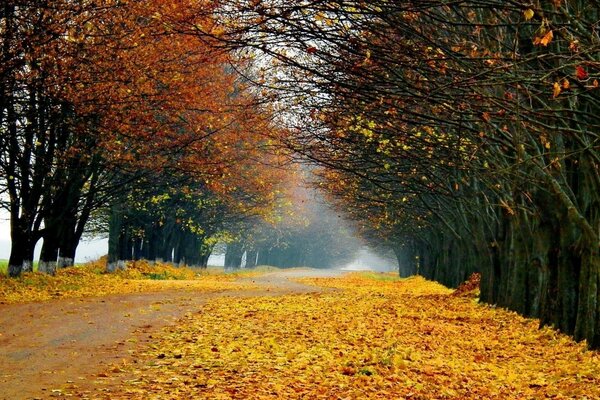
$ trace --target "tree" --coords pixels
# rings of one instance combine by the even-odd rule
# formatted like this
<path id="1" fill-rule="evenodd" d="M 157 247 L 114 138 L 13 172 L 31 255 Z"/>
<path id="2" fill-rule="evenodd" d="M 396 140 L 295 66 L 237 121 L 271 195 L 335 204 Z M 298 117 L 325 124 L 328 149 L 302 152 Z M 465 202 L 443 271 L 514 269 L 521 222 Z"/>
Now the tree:
<path id="1" fill-rule="evenodd" d="M 246 46 L 265 58 L 264 64 L 280 71 L 267 85 L 280 88 L 283 100 L 297 125 L 295 140 L 288 145 L 324 169 L 329 178 L 323 184 L 339 198 L 343 207 L 375 211 L 353 215 L 364 223 L 412 248 L 412 259 L 419 260 L 419 273 L 455 286 L 471 271 L 482 270 L 482 299 L 536 317 L 598 348 L 600 341 L 597 276 L 600 272 L 598 225 L 598 124 L 594 116 L 598 109 L 598 46 L 593 27 L 598 16 L 598 8 L 588 2 L 556 2 L 535 6 L 515 2 L 475 1 L 456 3 L 442 1 L 393 3 L 382 1 L 297 2 L 291 6 L 275 0 L 246 3 L 236 9 L 240 15 L 230 43 L 235 46 Z M 368 200 L 366 205 L 357 204 L 356 198 Z M 350 194 L 341 193 L 343 187 L 350 188 Z"/>
<path id="2" fill-rule="evenodd" d="M 244 142 L 250 135 L 263 134 L 269 118 L 254 112 L 256 98 L 245 94 L 243 84 L 228 70 L 231 59 L 228 52 L 215 46 L 212 13 L 216 4 L 209 2 L 184 2 L 176 6 L 160 1 L 103 3 L 60 1 L 50 6 L 44 3 L 9 2 L 2 8 L 2 95 L 1 114 L 3 179 L 0 184 L 7 197 L 4 205 L 11 213 L 13 251 L 9 265 L 13 276 L 31 268 L 35 243 L 43 236 L 41 271 L 53 272 L 57 261 L 67 265 L 72 262 L 77 244 L 89 217 L 97 207 L 104 207 L 122 196 L 124 183 L 140 178 L 138 170 L 150 175 L 159 170 L 181 170 L 194 173 L 204 180 L 228 176 L 227 164 L 241 158 L 237 152 L 246 150 Z M 191 36 L 177 30 L 183 24 L 210 31 L 210 35 Z"/>

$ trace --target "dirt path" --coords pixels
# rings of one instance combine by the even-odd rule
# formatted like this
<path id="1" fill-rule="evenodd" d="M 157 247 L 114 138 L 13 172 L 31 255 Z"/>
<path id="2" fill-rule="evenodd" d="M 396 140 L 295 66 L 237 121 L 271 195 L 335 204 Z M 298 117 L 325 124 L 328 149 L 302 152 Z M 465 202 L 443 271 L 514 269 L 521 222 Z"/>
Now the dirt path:
<path id="1" fill-rule="evenodd" d="M 288 279 L 304 276 L 339 276 L 341 271 L 295 270 L 272 273 L 253 279 L 257 289 L 214 293 L 200 293 L 187 290 L 180 290 L 76 299 L 64 299 L 45 302 L 0 306 L 0 399 L 7 400 L 46 398 L 60 395 L 58 388 L 68 383 L 83 384 L 106 369 L 108 365 L 129 357 L 129 352 L 136 343 L 150 342 L 153 333 L 168 325 L 173 324 L 187 313 L 198 312 L 206 301 L 219 296 L 251 296 L 314 292 L 320 289 L 293 282 Z"/>

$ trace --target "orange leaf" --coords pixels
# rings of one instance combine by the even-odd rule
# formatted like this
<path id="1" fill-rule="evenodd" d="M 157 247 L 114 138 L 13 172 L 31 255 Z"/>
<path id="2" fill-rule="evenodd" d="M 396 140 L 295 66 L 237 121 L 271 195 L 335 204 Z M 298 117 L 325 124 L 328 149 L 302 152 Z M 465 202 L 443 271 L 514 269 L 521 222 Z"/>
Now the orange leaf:
<path id="1" fill-rule="evenodd" d="M 553 31 L 551 30 L 541 37 L 536 37 L 534 40 L 534 44 L 537 45 L 541 45 L 545 47 L 552 41 L 553 37 Z"/>

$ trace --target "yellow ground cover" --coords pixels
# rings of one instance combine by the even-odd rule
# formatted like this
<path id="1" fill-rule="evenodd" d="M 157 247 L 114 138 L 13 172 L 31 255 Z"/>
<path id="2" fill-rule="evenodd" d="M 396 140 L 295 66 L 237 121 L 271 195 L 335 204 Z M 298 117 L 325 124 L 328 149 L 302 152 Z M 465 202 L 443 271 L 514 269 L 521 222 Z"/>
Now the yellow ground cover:
<path id="1" fill-rule="evenodd" d="M 209 292 L 236 289 L 244 289 L 250 287 L 249 283 L 234 282 L 240 277 L 250 277 L 261 273 L 261 271 L 254 271 L 224 274 L 222 270 L 213 269 L 201 270 L 182 267 L 176 267 L 163 263 L 152 264 L 142 261 L 129 264 L 127 270 L 109 274 L 105 272 L 105 262 L 101 260 L 78 267 L 67 268 L 58 270 L 55 276 L 51 276 L 38 273 L 26 273 L 18 278 L 9 278 L 0 274 L 0 304 L 6 304 L 48 300 L 55 298 L 64 298 L 96 296 L 176 289 L 185 289 Z"/>
<path id="2" fill-rule="evenodd" d="M 550 329 L 539 330 L 535 321 L 525 319 L 514 313 L 477 304 L 473 298 L 450 296 L 451 291 L 438 284 L 418 278 L 397 281 L 354 274 L 340 279 L 309 279 L 311 283 L 339 289 L 317 294 L 246 298 L 219 298 L 210 302 L 201 313 L 190 315 L 181 325 L 170 328 L 153 345 L 136 355 L 135 364 L 119 370 L 125 385 L 107 397 L 113 399 L 477 399 L 600 399 L 600 358 L 598 353 L 586 351 L 585 347 Z"/>

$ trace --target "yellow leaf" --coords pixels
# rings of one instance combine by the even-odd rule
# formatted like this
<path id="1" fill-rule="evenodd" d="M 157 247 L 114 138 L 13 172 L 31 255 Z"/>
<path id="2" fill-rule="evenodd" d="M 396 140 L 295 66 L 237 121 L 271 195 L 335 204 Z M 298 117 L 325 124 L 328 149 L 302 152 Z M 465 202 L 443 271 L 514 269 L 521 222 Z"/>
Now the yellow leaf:
<path id="1" fill-rule="evenodd" d="M 555 82 L 553 86 L 553 98 L 555 98 L 559 96 L 561 92 L 562 91 L 561 86 L 558 82 Z"/>
<path id="2" fill-rule="evenodd" d="M 524 11 L 524 16 L 527 21 L 531 20 L 535 14 L 533 10 L 532 9 L 528 9 Z"/>

